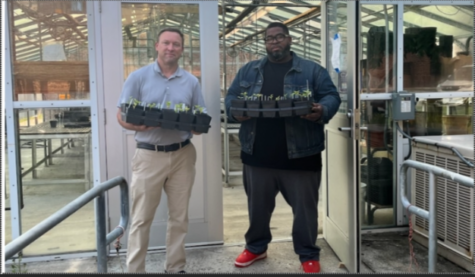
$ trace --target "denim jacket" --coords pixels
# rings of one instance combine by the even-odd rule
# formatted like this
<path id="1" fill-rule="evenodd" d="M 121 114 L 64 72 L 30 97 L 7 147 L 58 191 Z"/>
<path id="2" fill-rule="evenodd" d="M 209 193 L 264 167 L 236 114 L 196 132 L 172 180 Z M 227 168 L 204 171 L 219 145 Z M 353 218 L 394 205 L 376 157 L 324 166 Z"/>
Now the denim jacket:
<path id="1" fill-rule="evenodd" d="M 292 68 L 286 74 L 284 80 L 284 94 L 289 97 L 292 92 L 296 90 L 303 91 L 309 88 L 312 92 L 314 102 L 319 103 L 323 106 L 323 114 L 321 120 L 314 122 L 298 117 L 289 117 L 285 118 L 285 125 L 288 155 L 289 159 L 298 158 L 317 154 L 325 149 L 324 142 L 324 124 L 328 122 L 337 112 L 341 101 L 339 94 L 330 77 L 327 70 L 315 62 L 298 57 L 293 51 L 291 53 L 293 57 Z M 247 92 L 247 95 L 257 94 L 261 92 L 263 81 L 263 72 L 264 66 L 268 59 L 265 57 L 261 59 L 249 62 L 240 69 L 231 85 L 225 98 L 226 111 L 230 122 L 236 121 L 230 113 L 231 100 L 239 97 L 242 92 Z M 252 155 L 256 131 L 256 119 L 252 118 L 242 122 L 239 132 L 239 136 L 242 151 Z"/>

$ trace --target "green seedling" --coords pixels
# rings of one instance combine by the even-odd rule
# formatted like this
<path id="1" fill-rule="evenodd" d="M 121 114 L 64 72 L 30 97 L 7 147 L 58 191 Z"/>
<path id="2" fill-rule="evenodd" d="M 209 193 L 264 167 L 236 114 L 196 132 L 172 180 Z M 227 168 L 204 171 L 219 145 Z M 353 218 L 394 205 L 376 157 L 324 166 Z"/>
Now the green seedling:
<path id="1" fill-rule="evenodd" d="M 135 110 L 136 106 L 138 106 L 140 103 L 140 101 L 136 99 L 134 99 L 133 103 L 133 107 Z"/>
<path id="2" fill-rule="evenodd" d="M 291 94 L 292 99 L 293 98 L 294 99 L 299 97 L 300 96 L 300 92 L 297 90 L 295 91 Z"/>
<path id="3" fill-rule="evenodd" d="M 154 108 L 156 105 L 156 103 L 151 103 L 147 105 L 147 106 L 150 110 Z"/>
<path id="4" fill-rule="evenodd" d="M 136 106 L 140 104 L 140 101 L 139 100 L 134 98 L 131 96 L 130 95 L 129 102 L 129 106 L 131 106 L 135 109 Z"/>
<path id="5" fill-rule="evenodd" d="M 262 94 L 253 94 L 253 99 L 255 100 L 259 100 L 260 97 L 262 101 L 263 94 L 262 96 Z"/>
<path id="6" fill-rule="evenodd" d="M 244 92 L 240 94 L 242 95 L 237 97 L 239 98 L 237 99 L 242 99 L 246 100 L 250 97 L 247 95 L 247 92 Z"/>
<path id="7" fill-rule="evenodd" d="M 307 100 L 311 97 L 312 93 L 309 89 L 306 90 L 301 93 L 302 98 L 303 97 L 308 99 Z"/>
<path id="8" fill-rule="evenodd" d="M 29 272 L 27 270 L 26 263 L 22 263 L 22 255 L 20 254 L 19 253 L 18 260 L 17 262 L 14 257 L 13 260 L 12 258 L 13 263 L 11 266 L 12 273 L 25 273 Z"/>
<path id="9" fill-rule="evenodd" d="M 198 113 L 203 114 L 204 112 L 204 107 L 201 107 L 200 105 L 196 105 L 194 106 L 195 114 Z"/>

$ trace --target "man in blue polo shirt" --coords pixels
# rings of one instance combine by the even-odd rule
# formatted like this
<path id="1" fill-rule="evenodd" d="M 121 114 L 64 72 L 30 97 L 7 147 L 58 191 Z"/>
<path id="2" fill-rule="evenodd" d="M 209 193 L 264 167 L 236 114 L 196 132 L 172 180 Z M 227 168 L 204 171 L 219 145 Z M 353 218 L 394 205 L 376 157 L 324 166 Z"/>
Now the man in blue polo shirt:
<path id="1" fill-rule="evenodd" d="M 171 273 L 184 273 L 186 262 L 184 241 L 188 228 L 188 206 L 195 175 L 196 149 L 190 141 L 192 134 L 200 134 L 193 131 L 189 132 L 142 125 L 134 125 L 122 121 L 120 107 L 121 103 L 127 103 L 131 97 L 143 103 L 153 103 L 163 106 L 169 101 L 172 108 L 176 104 L 185 103 L 189 108 L 196 105 L 205 106 L 199 82 L 197 78 L 177 65 L 184 48 L 184 37 L 180 30 L 172 28 L 166 28 L 159 32 L 155 46 L 158 56 L 156 62 L 141 68 L 131 73 L 124 84 L 121 96 L 117 104 L 118 109 L 117 118 L 120 125 L 126 129 L 136 131 L 135 136 L 137 143 L 137 148 L 131 164 L 132 170 L 132 180 L 130 185 L 131 201 L 131 222 L 128 241 L 127 264 L 128 272 L 145 272 L 145 259 L 149 241 L 150 229 L 155 213 L 160 201 L 162 189 L 167 193 L 169 214 L 166 241 L 166 254 L 165 271 Z"/>

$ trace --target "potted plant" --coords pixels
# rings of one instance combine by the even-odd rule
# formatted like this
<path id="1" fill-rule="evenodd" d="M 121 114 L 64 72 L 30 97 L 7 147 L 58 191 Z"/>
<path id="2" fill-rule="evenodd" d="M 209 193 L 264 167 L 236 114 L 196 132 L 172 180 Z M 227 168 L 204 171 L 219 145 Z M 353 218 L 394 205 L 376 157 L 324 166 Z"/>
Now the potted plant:
<path id="1" fill-rule="evenodd" d="M 311 113 L 312 103 L 312 101 L 310 100 L 312 93 L 307 87 L 307 90 L 306 90 L 301 93 L 298 92 L 300 91 L 295 91 L 292 94 L 294 98 L 293 104 L 294 106 L 294 113 L 296 116 L 305 115 Z"/>
<path id="2" fill-rule="evenodd" d="M 211 116 L 208 115 L 205 110 L 204 107 L 198 106 L 200 105 L 195 105 L 194 110 L 195 119 L 195 123 L 193 126 L 193 130 L 200 133 L 207 133 L 210 127 Z"/>
<path id="3" fill-rule="evenodd" d="M 253 94 L 251 97 L 251 99 L 246 101 L 247 111 L 247 116 L 252 117 L 256 117 L 254 118 L 260 117 L 261 113 L 261 102 L 262 94 Z"/>
<path id="4" fill-rule="evenodd" d="M 143 118 L 145 108 L 146 107 L 142 106 L 139 100 L 132 97 L 130 97 L 130 99 L 128 103 L 122 103 L 121 106 L 121 113 L 122 121 L 132 124 L 137 125 L 143 125 L 144 120 L 144 116 Z"/>
<path id="5" fill-rule="evenodd" d="M 146 106 L 146 108 L 144 112 L 144 125 L 152 127 L 156 127 L 160 126 L 160 122 L 162 115 L 162 114 L 161 110 L 155 107 L 157 103 L 151 103 Z"/>
<path id="6" fill-rule="evenodd" d="M 163 110 L 162 108 L 162 114 L 161 127 L 167 129 L 175 129 L 179 115 L 175 111 L 175 110 L 170 108 L 171 106 L 171 102 L 169 101 L 166 102 L 166 106 Z"/>
<path id="7" fill-rule="evenodd" d="M 233 116 L 237 116 L 241 117 L 246 116 L 246 101 L 247 101 L 249 97 L 248 98 L 247 92 L 244 92 L 240 94 L 242 95 L 237 97 L 239 98 L 231 100 L 231 109 L 230 109 L 232 117 Z"/>
<path id="8" fill-rule="evenodd" d="M 278 96 L 280 97 L 276 97 L 276 102 L 278 109 L 278 116 L 281 117 L 291 117 L 292 115 L 292 99 L 289 99 L 285 96 Z"/>
<path id="9" fill-rule="evenodd" d="M 195 119 L 194 115 L 190 109 L 187 105 L 183 103 L 181 104 L 175 105 L 175 110 L 179 115 L 178 120 L 177 129 L 183 131 L 191 131 L 192 129 L 192 125 Z"/>
<path id="10" fill-rule="evenodd" d="M 262 97 L 265 99 L 261 102 L 262 106 L 262 116 L 265 117 L 273 118 L 276 117 L 276 110 L 277 112 L 276 106 L 276 102 L 277 101 L 273 100 L 273 94 L 271 94 L 271 95 L 267 97 Z"/>

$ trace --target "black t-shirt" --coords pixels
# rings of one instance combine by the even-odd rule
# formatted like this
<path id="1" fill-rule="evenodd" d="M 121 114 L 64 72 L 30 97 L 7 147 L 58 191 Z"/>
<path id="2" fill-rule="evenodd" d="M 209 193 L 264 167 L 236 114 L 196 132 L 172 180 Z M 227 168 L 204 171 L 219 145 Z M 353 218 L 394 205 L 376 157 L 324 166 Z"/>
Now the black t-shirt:
<path id="1" fill-rule="evenodd" d="M 286 137 L 285 130 L 285 118 L 256 118 L 256 134 L 252 156 L 242 151 L 241 152 L 241 159 L 244 164 L 252 166 L 278 169 L 295 170 L 316 171 L 321 170 L 321 153 L 301 158 L 293 159 L 288 158 Z M 278 96 L 283 96 L 284 80 L 285 75 L 292 68 L 292 59 L 288 62 L 284 63 L 273 63 L 269 61 L 264 65 L 264 79 L 261 94 L 265 96 L 273 95 L 274 99 Z"/>

